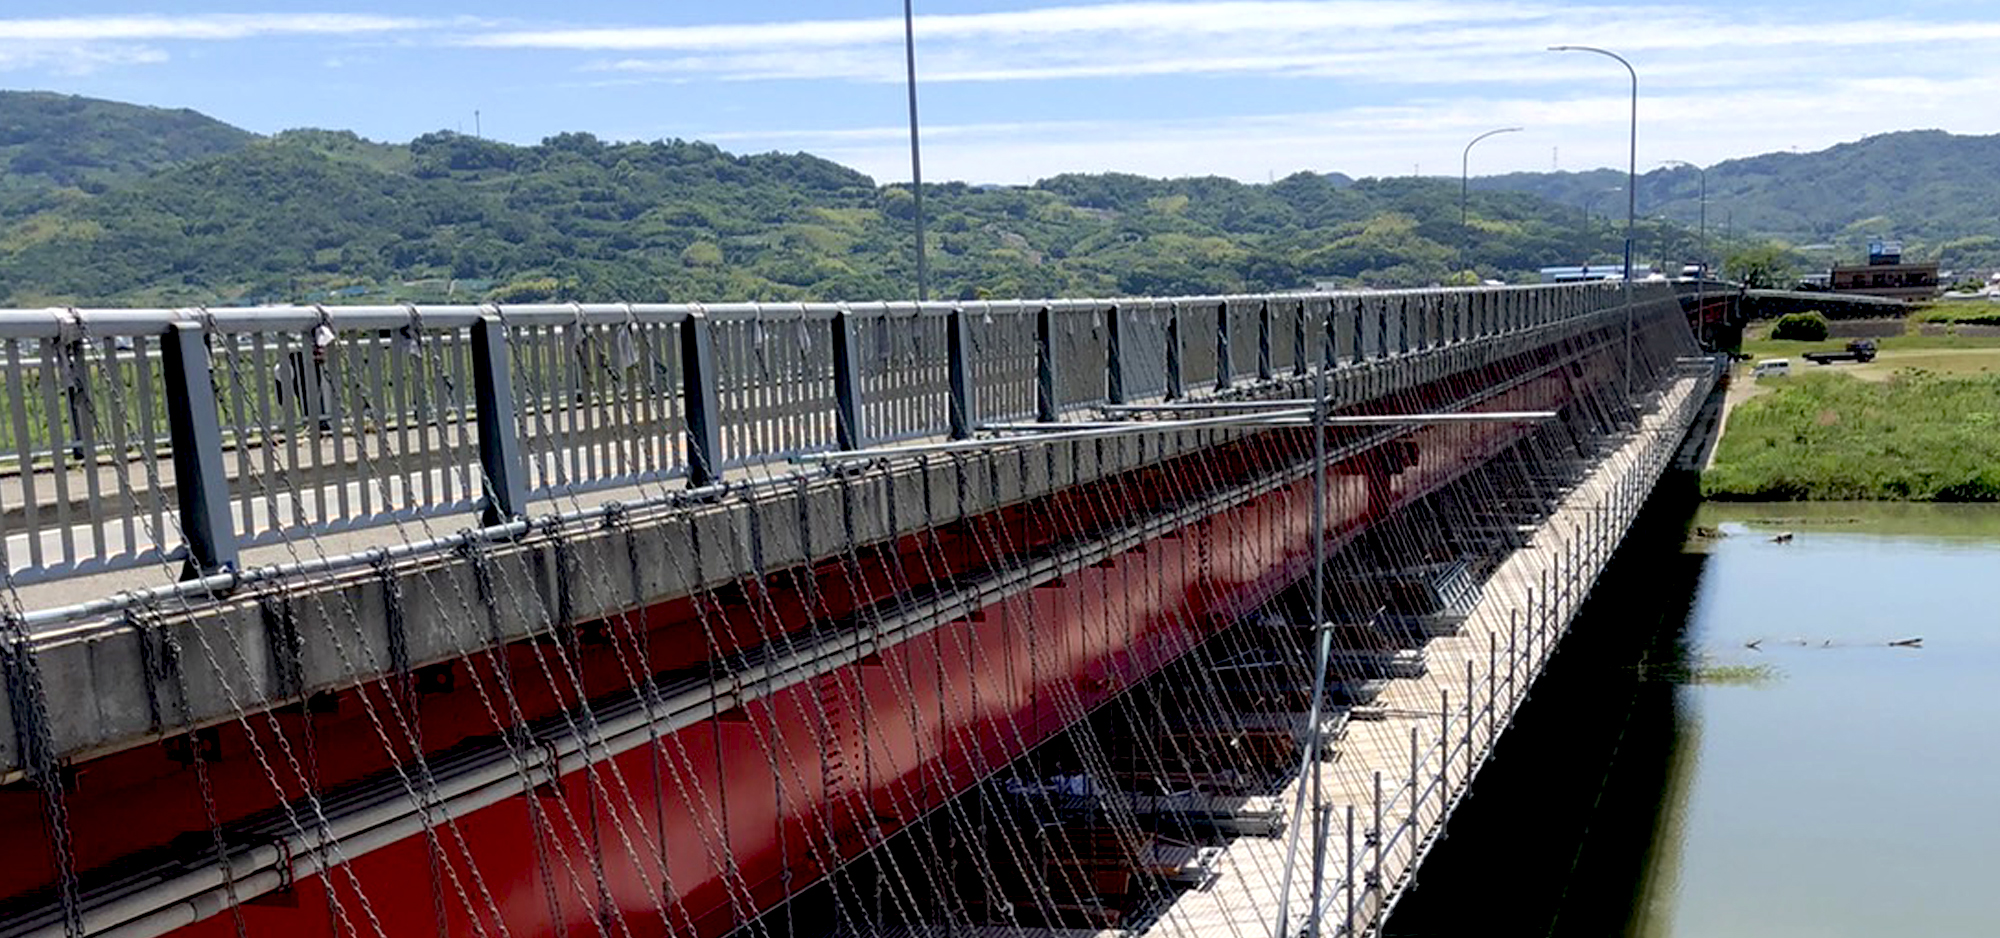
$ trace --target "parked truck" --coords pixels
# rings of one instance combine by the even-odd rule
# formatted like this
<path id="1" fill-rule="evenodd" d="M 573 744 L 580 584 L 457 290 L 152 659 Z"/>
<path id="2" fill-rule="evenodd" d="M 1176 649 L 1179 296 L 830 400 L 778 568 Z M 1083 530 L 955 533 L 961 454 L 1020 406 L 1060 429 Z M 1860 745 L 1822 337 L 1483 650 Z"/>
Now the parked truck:
<path id="1" fill-rule="evenodd" d="M 1877 347 L 1875 341 L 1868 339 L 1858 339 L 1848 343 L 1845 350 L 1840 352 L 1817 352 L 1805 353 L 1803 357 L 1817 364 L 1830 364 L 1849 361 L 1863 363 L 1872 361 L 1877 356 Z"/>

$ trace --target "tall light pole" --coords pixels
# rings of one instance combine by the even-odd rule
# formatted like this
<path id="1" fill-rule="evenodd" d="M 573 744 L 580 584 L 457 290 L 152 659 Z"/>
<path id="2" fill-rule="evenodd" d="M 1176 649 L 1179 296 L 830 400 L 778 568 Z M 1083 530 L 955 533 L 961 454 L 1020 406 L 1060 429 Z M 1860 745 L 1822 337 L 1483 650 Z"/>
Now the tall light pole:
<path id="1" fill-rule="evenodd" d="M 1549 46 L 1549 51 L 1580 51 L 1602 55 L 1616 60 L 1626 68 L 1631 78 L 1631 117 L 1628 156 L 1628 213 L 1624 251 L 1624 271 L 1626 318 L 1625 341 L 1625 397 L 1629 403 L 1631 397 L 1632 345 L 1633 317 L 1631 291 L 1633 271 L 1634 237 L 1636 214 L 1636 133 L 1638 94 L 1638 82 L 1636 71 L 1626 59 L 1605 49 L 1590 46 L 1568 45 Z"/>
<path id="2" fill-rule="evenodd" d="M 1705 297 L 1705 283 L 1708 276 L 1708 259 L 1709 250 L 1706 225 L 1706 168 L 1681 160 L 1666 160 L 1661 165 L 1695 169 L 1699 175 L 1699 249 L 1697 290 L 1698 328 L 1702 331 L 1700 336 L 1705 346 L 1707 339 Z"/>
<path id="3" fill-rule="evenodd" d="M 1473 146 L 1483 140 L 1496 135 L 1523 131 L 1523 127 L 1504 127 L 1485 132 L 1475 137 L 1466 145 L 1462 154 L 1461 195 L 1461 237 L 1459 266 L 1463 268 L 1470 240 L 1468 199 L 1469 195 L 1469 154 Z"/>
<path id="4" fill-rule="evenodd" d="M 920 302 L 929 300 L 925 220 L 919 130 L 913 7 L 913 0 L 904 0 L 906 71 L 910 137 L 913 203 L 916 246 L 916 257 L 918 296 Z"/>

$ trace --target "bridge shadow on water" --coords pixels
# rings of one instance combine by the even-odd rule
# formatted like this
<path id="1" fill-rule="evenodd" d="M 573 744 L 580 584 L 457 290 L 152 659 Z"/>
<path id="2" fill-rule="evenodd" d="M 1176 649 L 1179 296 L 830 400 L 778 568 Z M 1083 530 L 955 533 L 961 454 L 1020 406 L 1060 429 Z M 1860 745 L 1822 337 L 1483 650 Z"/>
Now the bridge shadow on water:
<path id="1" fill-rule="evenodd" d="M 1690 486 L 1670 476 L 1649 504 L 1478 779 L 1382 933 L 1386 936 L 1651 936 L 1668 934 L 1678 853 L 1680 804 L 1694 754 L 1693 726 L 1681 718 L 1677 704 L 1679 680 L 1690 671 L 1686 631 L 1706 555 L 1682 550 L 1696 503 Z"/>

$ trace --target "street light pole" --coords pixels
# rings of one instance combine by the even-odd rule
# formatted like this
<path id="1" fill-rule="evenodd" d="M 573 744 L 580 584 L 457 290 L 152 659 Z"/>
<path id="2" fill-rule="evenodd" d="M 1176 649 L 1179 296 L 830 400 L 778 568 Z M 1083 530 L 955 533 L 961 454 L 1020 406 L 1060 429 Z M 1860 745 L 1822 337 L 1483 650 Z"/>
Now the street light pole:
<path id="1" fill-rule="evenodd" d="M 925 220 L 919 132 L 914 33 L 913 0 L 904 0 L 907 90 L 909 119 L 914 220 L 916 244 L 916 261 L 918 296 L 919 301 L 929 301 L 929 289 L 925 236 Z"/>
<path id="2" fill-rule="evenodd" d="M 1485 132 L 1475 137 L 1466 145 L 1462 154 L 1461 195 L 1461 237 L 1459 265 L 1463 269 L 1470 240 L 1469 223 L 1469 154 L 1474 145 L 1490 137 L 1501 134 L 1523 131 L 1523 127 L 1504 127 Z"/>
<path id="3" fill-rule="evenodd" d="M 1631 78 L 1631 110 L 1628 158 L 1628 215 L 1624 251 L 1624 271 L 1626 316 L 1625 345 L 1625 395 L 1628 403 L 1631 399 L 1632 345 L 1632 292 L 1634 240 L 1636 213 L 1636 138 L 1638 91 L 1636 71 L 1627 60 L 1617 54 L 1601 48 L 1576 45 L 1559 45 L 1548 47 L 1551 52 L 1581 51 L 1602 55 L 1616 60 L 1626 68 Z"/>

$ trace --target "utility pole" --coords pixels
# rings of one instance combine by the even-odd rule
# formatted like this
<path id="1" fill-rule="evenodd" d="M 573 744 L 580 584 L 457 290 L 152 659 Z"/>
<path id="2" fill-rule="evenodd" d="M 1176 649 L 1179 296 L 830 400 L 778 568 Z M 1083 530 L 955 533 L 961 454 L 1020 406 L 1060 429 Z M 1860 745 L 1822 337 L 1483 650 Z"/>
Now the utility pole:
<path id="1" fill-rule="evenodd" d="M 911 153 L 911 161 L 918 296 L 920 303 L 929 300 L 929 287 L 919 127 L 913 7 L 913 0 L 904 0 L 906 71 Z"/>

